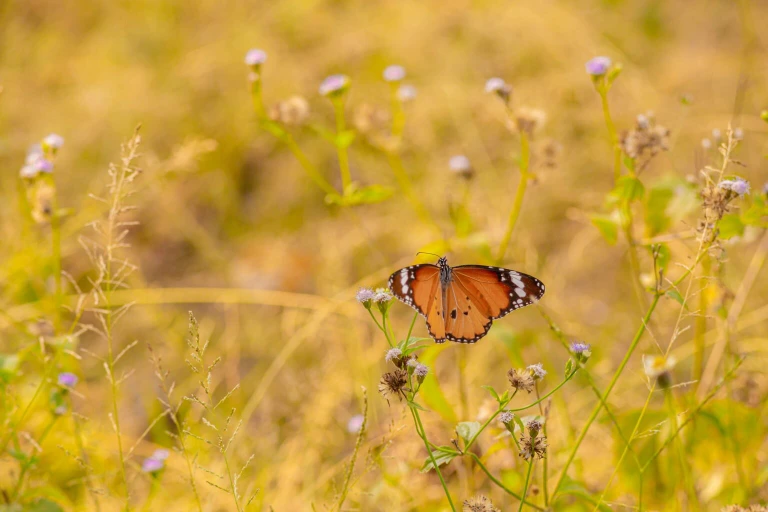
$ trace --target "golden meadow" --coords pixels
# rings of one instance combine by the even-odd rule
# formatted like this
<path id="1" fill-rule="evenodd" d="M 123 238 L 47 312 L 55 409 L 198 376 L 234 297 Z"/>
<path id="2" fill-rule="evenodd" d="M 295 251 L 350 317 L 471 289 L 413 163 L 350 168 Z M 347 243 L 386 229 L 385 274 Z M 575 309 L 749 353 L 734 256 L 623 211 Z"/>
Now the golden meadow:
<path id="1" fill-rule="evenodd" d="M 765 63 L 767 4 L 751 1 L 364 2 L 343 1 L 203 2 L 6 2 L 0 5 L 0 486 L 0 511 L 137 510 L 264 511 L 759 510 L 768 498 L 766 336 L 768 329 L 766 166 L 768 87 Z M 419 250 L 448 256 L 451 264 L 499 265 L 534 275 L 548 286 L 541 301 L 495 322 L 488 335 L 475 345 L 433 343 L 421 318 L 383 289 L 390 274 L 407 265 L 437 261 Z"/>

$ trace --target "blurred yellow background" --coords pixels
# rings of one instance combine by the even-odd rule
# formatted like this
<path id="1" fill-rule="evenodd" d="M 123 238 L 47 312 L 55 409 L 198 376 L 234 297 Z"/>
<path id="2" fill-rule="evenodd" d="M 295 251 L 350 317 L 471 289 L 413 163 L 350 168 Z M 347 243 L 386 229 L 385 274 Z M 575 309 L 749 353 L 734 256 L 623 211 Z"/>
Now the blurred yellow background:
<path id="1" fill-rule="evenodd" d="M 734 169 L 759 191 L 765 182 L 766 126 L 758 114 L 768 103 L 765 56 L 768 3 L 752 1 L 423 1 L 123 2 L 56 2 L 33 0 L 0 3 L 0 295 L 2 351 L 13 352 L 37 342 L 13 326 L 47 314 L 47 227 L 37 225 L 31 239 L 22 237 L 16 190 L 27 147 L 53 131 L 65 138 L 54 169 L 61 207 L 71 210 L 63 225 L 63 268 L 85 289 L 92 267 L 77 240 L 103 209 L 88 194 L 101 194 L 107 182 L 107 165 L 118 160 L 120 144 L 141 124 L 141 174 L 130 202 L 137 207 L 127 256 L 139 267 L 119 301 L 137 303 L 117 329 L 117 346 L 140 340 L 122 362 L 120 372 L 135 371 L 120 391 L 120 414 L 127 447 L 132 445 L 159 412 L 157 385 L 145 346 L 150 343 L 185 394 L 196 385 L 185 364 L 188 309 L 194 311 L 214 354 L 223 356 L 216 389 L 228 389 L 240 382 L 231 402 L 245 422 L 233 454 L 239 466 L 255 454 L 241 482 L 242 492 L 259 490 L 251 508 L 259 510 L 325 510 L 333 503 L 356 439 L 346 425 L 362 408 L 361 385 L 368 389 L 370 422 L 345 510 L 447 510 L 435 473 L 419 474 L 425 453 L 402 404 L 386 401 L 376 392 L 387 344 L 353 296 L 360 286 L 383 286 L 390 273 L 415 261 L 417 250 L 447 250 L 450 264 L 489 263 L 505 228 L 517 182 L 518 138 L 506 128 L 504 108 L 482 89 L 488 77 L 501 76 L 513 87 L 513 104 L 543 109 L 548 117 L 536 140 L 558 144 L 557 166 L 535 171 L 504 265 L 538 276 L 548 287 L 542 305 L 569 337 L 593 343 L 592 372 L 602 389 L 623 355 L 644 314 L 634 296 L 625 243 L 608 246 L 589 220 L 613 186 L 611 149 L 599 100 L 583 64 L 594 55 L 607 55 L 624 67 L 608 97 L 618 130 L 633 128 L 636 115 L 652 111 L 658 123 L 671 129 L 670 150 L 660 154 L 640 176 L 644 183 L 696 175 L 705 164 L 719 165 L 716 149 L 704 150 L 701 141 L 715 129 L 742 128 L 745 137 L 735 157 L 747 167 Z M 401 64 L 419 95 L 405 106 L 404 166 L 437 227 L 419 219 L 398 187 L 386 158 L 358 136 L 349 150 L 352 177 L 361 184 L 384 184 L 398 191 L 383 203 L 346 208 L 329 206 L 286 147 L 259 127 L 253 111 L 243 57 L 252 46 L 268 52 L 262 71 L 266 106 L 299 94 L 309 101 L 312 122 L 333 129 L 333 108 L 317 91 L 326 75 L 345 72 L 352 79 L 346 106 L 350 123 L 363 107 L 389 109 L 389 88 L 380 76 L 386 65 Z M 431 367 L 448 404 L 427 403 L 426 427 L 435 444 L 450 444 L 455 420 L 473 420 L 487 413 L 487 383 L 504 390 L 510 366 L 540 362 L 557 376 L 568 358 L 534 307 L 501 319 L 478 345 L 430 348 Z M 115 447 L 106 411 L 109 398 L 100 362 L 87 357 L 62 363 L 83 377 L 72 409 L 87 417 L 86 442 L 97 475 L 114 473 Z M 624 420 L 643 405 L 648 391 L 639 356 L 667 346 L 680 309 L 673 300 L 665 299 L 611 399 Z M 584 380 L 575 379 L 562 390 L 550 416 L 549 468 L 556 474 L 596 399 Z M 76 480 L 81 469 L 56 446 L 72 444 L 69 425 L 48 438 L 29 487 L 52 485 L 63 490 L 73 509 L 93 506 Z M 743 369 L 765 398 L 766 285 L 762 274 L 749 295 L 738 337 L 738 351 L 752 354 Z M 756 441 L 748 472 L 756 492 L 748 497 L 726 492 L 733 471 L 725 462 L 694 456 L 701 480 L 703 510 L 759 495 L 759 478 L 766 479 L 765 443 Z M 621 448 L 607 418 L 593 426 L 574 466 L 588 490 L 600 496 Z M 162 487 L 149 509 L 191 510 L 182 460 L 171 454 Z M 483 491 L 504 511 L 518 504 L 456 461 L 446 472 L 457 501 Z M 334 187 L 340 185 L 336 150 L 310 129 L 292 129 L 298 144 Z M 757 246 L 758 233 L 749 230 L 728 253 L 721 279 L 723 289 L 736 291 Z M 161 421 L 138 446 L 131 468 L 134 506 L 140 506 L 150 486 L 136 466 L 157 447 L 172 444 Z M 511 486 L 519 488 L 524 464 L 509 450 L 495 454 L 487 464 Z M 449 209 L 463 198 L 467 185 L 472 229 L 468 236 L 456 237 Z M 690 381 L 693 334 L 685 331 L 677 342 L 678 382 Z M 199 476 L 206 510 L 230 510 L 229 498 Z M 448 169 L 450 156 L 466 154 L 477 173 L 468 185 Z M 628 471 L 608 492 L 609 501 L 630 503 L 635 481 Z M 673 261 L 689 265 L 696 248 L 690 240 L 670 243 Z M 399 337 L 405 334 L 412 312 L 397 302 L 392 312 Z M 466 404 L 459 405 L 458 351 L 466 353 Z M 696 212 L 669 227 L 670 234 L 694 230 Z M 103 355 L 102 344 L 85 332 L 80 345 Z M 561 509 L 590 510 L 589 502 L 563 500 Z M 106 492 L 101 509 L 118 510 L 121 502 Z M 45 410 L 30 417 L 30 431 L 45 424 Z M 653 272 L 649 250 L 642 250 L 643 272 Z M 658 478 L 676 479 L 669 467 L 661 467 Z M 3 489 L 12 478 L 10 468 L 0 476 Z M 420 318 L 414 333 L 427 336 Z"/>

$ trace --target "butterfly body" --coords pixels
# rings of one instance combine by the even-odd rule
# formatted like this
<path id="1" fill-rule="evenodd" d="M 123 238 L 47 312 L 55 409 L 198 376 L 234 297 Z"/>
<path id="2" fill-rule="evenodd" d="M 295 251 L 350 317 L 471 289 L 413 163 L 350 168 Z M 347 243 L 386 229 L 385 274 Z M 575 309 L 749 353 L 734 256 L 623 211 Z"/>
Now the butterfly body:
<path id="1" fill-rule="evenodd" d="M 534 277 L 514 270 L 496 267 L 473 265 L 450 267 L 445 257 L 441 257 L 436 265 L 424 264 L 405 267 L 392 274 L 388 282 L 390 290 L 400 300 L 414 309 L 426 318 L 428 331 L 433 339 L 439 343 L 449 340 L 461 343 L 474 343 L 487 334 L 494 319 L 498 319 L 515 310 L 536 302 L 543 296 L 545 289 L 544 284 Z"/>

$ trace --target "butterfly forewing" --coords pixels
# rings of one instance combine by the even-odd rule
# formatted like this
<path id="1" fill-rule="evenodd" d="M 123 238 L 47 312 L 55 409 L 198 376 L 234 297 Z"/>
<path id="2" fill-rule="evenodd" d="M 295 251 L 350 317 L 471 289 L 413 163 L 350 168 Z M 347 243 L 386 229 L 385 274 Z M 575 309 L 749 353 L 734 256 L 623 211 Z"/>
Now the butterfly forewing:
<path id="1" fill-rule="evenodd" d="M 515 310 L 534 303 L 541 299 L 545 291 L 544 284 L 534 277 L 514 270 L 496 267 L 473 265 L 466 265 L 453 268 L 454 279 L 467 289 L 471 298 L 475 298 L 479 305 L 488 305 L 487 313 L 490 319 L 498 319 Z"/>

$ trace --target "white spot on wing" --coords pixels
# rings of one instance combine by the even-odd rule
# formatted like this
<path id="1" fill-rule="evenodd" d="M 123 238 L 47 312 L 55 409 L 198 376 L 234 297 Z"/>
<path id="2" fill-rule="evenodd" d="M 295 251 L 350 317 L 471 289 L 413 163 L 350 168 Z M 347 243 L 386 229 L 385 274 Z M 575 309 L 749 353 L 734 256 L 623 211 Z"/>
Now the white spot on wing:
<path id="1" fill-rule="evenodd" d="M 526 293 L 524 289 L 521 287 L 514 289 L 515 293 L 521 298 L 526 297 Z"/>

